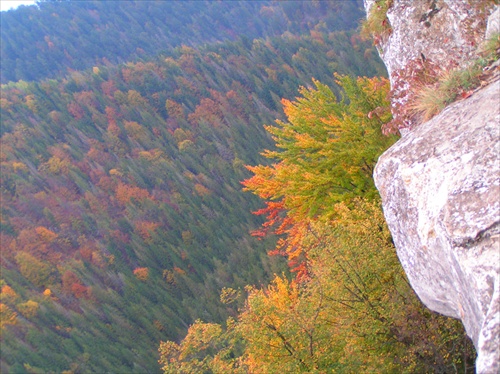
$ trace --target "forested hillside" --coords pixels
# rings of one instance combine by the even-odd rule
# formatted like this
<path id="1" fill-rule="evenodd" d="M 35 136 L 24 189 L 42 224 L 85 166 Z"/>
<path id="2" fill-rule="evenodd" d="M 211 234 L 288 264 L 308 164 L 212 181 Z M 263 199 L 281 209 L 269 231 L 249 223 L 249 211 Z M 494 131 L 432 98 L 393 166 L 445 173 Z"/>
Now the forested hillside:
<path id="1" fill-rule="evenodd" d="M 266 207 L 255 213 L 266 216 L 266 222 L 253 234 L 261 238 L 273 232 L 281 237 L 273 251 L 286 257 L 296 276 L 291 279 L 279 274 L 265 287 L 246 287 L 247 297 L 242 301 L 242 289 L 224 289 L 220 299 L 228 305 L 238 306 L 238 312 L 230 316 L 223 325 L 196 320 L 181 343 L 166 341 L 160 345 L 160 363 L 165 374 L 194 373 L 299 373 L 324 372 L 347 373 L 473 373 L 475 351 L 460 322 L 429 311 L 419 300 L 411 288 L 396 255 L 395 249 L 381 209 L 381 203 L 372 179 L 373 169 L 378 157 L 396 138 L 382 135 L 381 126 L 392 118 L 388 101 L 389 81 L 382 78 L 356 78 L 336 76 L 344 90 L 344 99 L 339 101 L 329 87 L 316 81 L 314 87 L 301 89 L 299 97 L 293 101 L 283 100 L 287 120 L 265 128 L 272 134 L 277 150 L 263 153 L 274 163 L 248 167 L 254 175 L 243 182 L 246 188 L 266 200 Z"/>
<path id="2" fill-rule="evenodd" d="M 71 70 L 88 69 L 95 65 L 144 60 L 149 56 L 163 53 L 168 54 L 171 49 L 180 45 L 199 46 L 227 41 L 235 41 L 242 38 L 251 43 L 253 39 L 280 36 L 287 32 L 294 34 L 308 34 L 311 30 L 329 32 L 356 28 L 359 20 L 363 15 L 361 1 L 288 1 L 284 2 L 268 1 L 105 1 L 98 0 L 76 1 L 38 0 L 37 6 L 21 7 L 15 11 L 3 12 L 1 16 L 2 26 L 0 31 L 2 62 L 0 70 L 0 81 L 36 80 L 41 78 L 67 74 Z"/>
<path id="3" fill-rule="evenodd" d="M 250 235 L 264 220 L 250 213 L 262 207 L 257 198 L 242 191 L 241 181 L 252 176 L 244 166 L 266 162 L 259 152 L 274 145 L 263 125 L 285 118 L 280 101 L 283 97 L 293 101 L 300 86 L 312 86 L 314 77 L 330 87 L 339 98 L 341 94 L 333 73 L 374 76 L 385 74 L 373 48 L 352 30 L 335 30 L 357 24 L 360 2 L 68 2 L 41 2 L 39 9 L 32 7 L 2 13 L 2 82 L 23 80 L 2 85 L 1 110 L 1 301 L 1 370 L 8 373 L 63 372 L 159 372 L 157 348 L 161 340 L 181 340 L 194 320 L 221 323 L 238 308 L 221 302 L 218 295 L 225 289 L 242 289 L 247 285 L 266 286 L 275 273 L 287 272 L 287 264 L 266 253 L 275 246 L 276 237 L 258 238 Z"/>

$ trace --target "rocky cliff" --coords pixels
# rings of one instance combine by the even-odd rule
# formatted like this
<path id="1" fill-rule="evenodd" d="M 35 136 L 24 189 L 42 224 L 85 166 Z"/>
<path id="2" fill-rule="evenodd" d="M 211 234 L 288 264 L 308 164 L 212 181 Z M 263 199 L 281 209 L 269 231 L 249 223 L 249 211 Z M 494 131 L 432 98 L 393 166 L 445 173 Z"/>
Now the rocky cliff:
<path id="1" fill-rule="evenodd" d="M 417 87 L 430 81 L 451 69 L 465 67 L 477 58 L 480 51 L 479 47 L 484 40 L 488 19 L 498 19 L 498 14 L 490 18 L 494 5 L 494 0 L 364 0 L 368 16 L 375 13 L 379 19 L 384 17 L 380 14 L 387 8 L 383 22 L 384 27 L 376 31 L 375 40 L 382 58 L 387 68 L 391 84 L 394 121 L 391 126 L 398 128 L 413 128 L 415 121 L 407 107 Z"/>
<path id="2" fill-rule="evenodd" d="M 425 123 L 418 123 L 406 109 L 423 71 L 429 65 L 441 71 L 466 67 L 480 55 L 479 47 L 485 38 L 498 33 L 499 10 L 493 1 L 417 0 L 413 1 L 395 0 L 380 1 L 366 0 L 365 4 L 368 14 L 379 9 L 381 3 L 387 4 L 387 30 L 377 40 L 380 53 L 389 71 L 393 91 L 392 102 L 395 124 L 405 136 L 379 158 L 375 173 L 375 180 L 382 197 L 384 212 L 403 266 L 413 287 L 423 302 L 431 309 L 443 314 L 461 319 L 478 352 L 476 365 L 478 373 L 498 373 L 500 369 L 500 184 L 499 172 L 500 138 L 500 82 L 498 78 L 498 68 L 490 68 L 486 79 L 480 88 L 467 93 L 466 98 L 449 105 L 444 111 Z"/>

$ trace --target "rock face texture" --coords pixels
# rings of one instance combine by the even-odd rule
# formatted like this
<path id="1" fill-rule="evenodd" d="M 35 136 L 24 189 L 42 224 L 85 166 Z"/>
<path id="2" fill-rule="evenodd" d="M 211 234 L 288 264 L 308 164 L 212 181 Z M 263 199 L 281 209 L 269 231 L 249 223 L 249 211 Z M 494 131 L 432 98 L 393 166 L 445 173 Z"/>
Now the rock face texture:
<path id="1" fill-rule="evenodd" d="M 498 33 L 500 25 L 500 10 L 490 2 L 479 0 L 392 0 L 387 16 L 392 30 L 378 41 L 379 52 L 388 69 L 393 90 L 392 107 L 394 118 L 399 116 L 408 130 L 400 140 L 380 157 L 374 175 L 376 184 L 382 196 L 384 212 L 395 243 L 400 260 L 413 287 L 421 299 L 430 309 L 449 316 L 461 319 L 478 352 L 476 371 L 481 374 L 500 373 L 500 80 L 498 76 L 467 98 L 451 105 L 431 120 L 417 126 L 404 114 L 404 107 L 415 87 L 415 79 L 428 65 L 443 70 L 465 66 L 478 56 L 477 48 L 487 35 Z M 376 0 L 364 0 L 368 13 L 378 6 Z"/>
<path id="2" fill-rule="evenodd" d="M 479 353 L 477 367 L 479 373 L 495 373 L 499 372 L 500 336 L 500 296 L 499 292 L 500 248 L 500 181 L 499 174 L 500 136 L 500 81 L 497 81 L 463 101 L 453 104 L 439 115 L 409 133 L 380 157 L 375 173 L 375 182 L 382 196 L 384 212 L 397 249 L 399 258 L 414 289 L 424 303 L 432 310 L 462 320 Z"/>
<path id="3" fill-rule="evenodd" d="M 413 124 L 411 119 L 402 109 L 408 101 L 412 91 L 412 85 L 425 74 L 430 75 L 437 75 L 442 71 L 465 66 L 477 57 L 477 47 L 484 40 L 488 17 L 492 11 L 492 2 L 480 0 L 385 0 L 393 3 L 387 12 L 387 16 L 390 26 L 390 30 L 378 39 L 378 47 L 380 55 L 387 68 L 391 85 L 393 114 L 398 127 L 412 128 Z M 364 0 L 368 15 L 378 7 L 376 0 Z"/>

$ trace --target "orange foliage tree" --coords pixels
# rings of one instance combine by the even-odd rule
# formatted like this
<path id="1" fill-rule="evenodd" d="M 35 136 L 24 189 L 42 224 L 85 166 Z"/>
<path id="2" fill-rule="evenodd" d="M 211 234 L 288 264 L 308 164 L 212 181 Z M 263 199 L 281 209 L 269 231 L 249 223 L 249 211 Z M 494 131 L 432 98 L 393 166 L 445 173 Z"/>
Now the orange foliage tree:
<path id="1" fill-rule="evenodd" d="M 140 267 L 135 269 L 134 269 L 133 273 L 136 277 L 138 280 L 145 281 L 149 278 L 149 269 L 146 267 Z"/>
<path id="2" fill-rule="evenodd" d="M 116 199 L 123 205 L 129 203 L 133 199 L 140 201 L 150 198 L 149 192 L 145 189 L 124 184 L 124 183 L 120 182 L 117 186 L 115 191 L 116 195 Z"/>
<path id="3" fill-rule="evenodd" d="M 277 151 L 264 151 L 263 156 L 278 161 L 270 165 L 246 166 L 255 175 L 242 182 L 246 189 L 266 200 L 266 208 L 259 210 L 256 214 L 266 215 L 267 220 L 261 230 L 256 231 L 254 235 L 261 236 L 270 231 L 282 236 L 274 253 L 285 254 L 300 277 L 307 274 L 304 249 L 298 244 L 301 238 L 307 231 L 310 219 L 334 220 L 336 204 L 349 201 L 356 197 L 374 198 L 377 194 L 372 178 L 373 169 L 379 155 L 393 143 L 395 138 L 382 135 L 381 126 L 391 118 L 387 97 L 390 82 L 383 78 L 353 78 L 337 76 L 339 85 L 345 90 L 344 97 L 339 101 L 329 87 L 314 80 L 315 88 L 302 88 L 296 101 L 282 100 L 288 122 L 276 121 L 277 126 L 266 126 L 266 130 L 272 135 L 277 147 Z"/>
<path id="4" fill-rule="evenodd" d="M 71 271 L 67 270 L 62 276 L 62 287 L 63 291 L 73 295 L 78 298 L 89 298 L 89 288 L 83 285 L 77 275 Z"/>
<path id="5" fill-rule="evenodd" d="M 135 223 L 135 230 L 142 239 L 146 242 L 150 242 L 152 239 L 152 235 L 155 231 L 160 225 L 159 223 L 147 221 L 140 221 Z"/>

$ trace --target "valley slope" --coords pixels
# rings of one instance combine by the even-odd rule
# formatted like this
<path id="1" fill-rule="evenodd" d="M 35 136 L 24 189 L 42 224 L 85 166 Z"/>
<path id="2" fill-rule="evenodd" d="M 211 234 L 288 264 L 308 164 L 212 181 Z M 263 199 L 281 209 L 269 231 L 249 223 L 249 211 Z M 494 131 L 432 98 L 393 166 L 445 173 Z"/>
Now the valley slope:
<path id="1" fill-rule="evenodd" d="M 195 319 L 218 322 L 237 312 L 218 301 L 221 289 L 267 284 L 274 274 L 286 271 L 286 265 L 276 257 L 268 257 L 267 251 L 274 246 L 275 238 L 258 240 L 250 235 L 263 221 L 250 213 L 262 206 L 258 199 L 241 191 L 241 181 L 250 176 L 244 165 L 266 162 L 258 153 L 274 144 L 262 126 L 283 117 L 280 99 L 296 97 L 299 86 L 310 86 L 314 76 L 340 94 L 332 73 L 375 76 L 385 71 L 370 43 L 361 40 L 354 30 L 334 30 L 358 24 L 360 2 L 199 2 L 75 2 L 42 2 L 39 8 L 21 8 L 2 15 L 1 174 L 1 255 L 2 371 L 13 373 L 36 372 L 158 372 L 158 341 L 181 338 Z"/>

